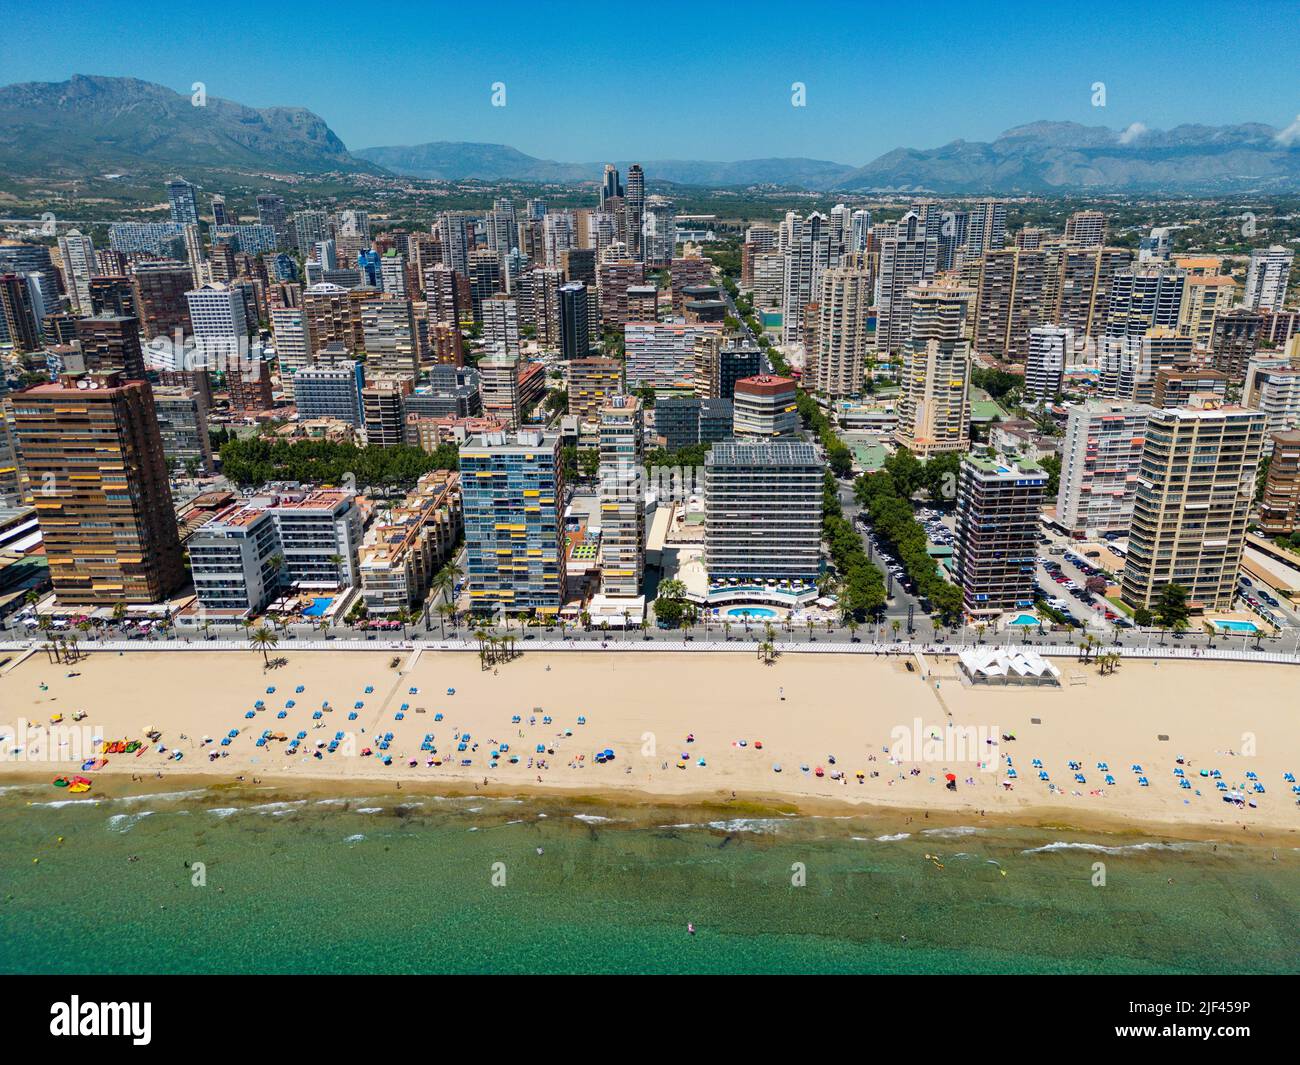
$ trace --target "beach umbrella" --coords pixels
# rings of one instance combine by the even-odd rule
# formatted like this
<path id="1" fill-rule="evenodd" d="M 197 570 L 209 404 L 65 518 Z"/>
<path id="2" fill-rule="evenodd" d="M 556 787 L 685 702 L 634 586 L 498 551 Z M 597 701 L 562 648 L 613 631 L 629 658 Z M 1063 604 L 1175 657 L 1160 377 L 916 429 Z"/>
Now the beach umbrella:
<path id="1" fill-rule="evenodd" d="M 956 775 L 952 773 L 946 773 L 945 776 L 945 780 L 951 782 L 956 782 Z"/>

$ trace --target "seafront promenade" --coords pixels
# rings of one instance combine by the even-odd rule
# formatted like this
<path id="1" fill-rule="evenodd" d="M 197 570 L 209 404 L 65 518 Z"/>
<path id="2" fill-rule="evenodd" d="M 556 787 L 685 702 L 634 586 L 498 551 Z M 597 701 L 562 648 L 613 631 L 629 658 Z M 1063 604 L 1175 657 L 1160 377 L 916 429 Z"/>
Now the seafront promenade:
<path id="1" fill-rule="evenodd" d="M 788 654 L 842 654 L 872 656 L 953 655 L 968 649 L 1030 650 L 1046 657 L 1077 660 L 1081 666 L 1094 664 L 1097 654 L 1117 654 L 1124 659 L 1162 659 L 1184 661 L 1256 662 L 1270 664 L 1300 665 L 1300 656 L 1294 652 L 1243 647 L 1187 647 L 1154 643 L 1150 646 L 1095 645 L 1087 661 L 1077 646 L 1046 643 L 1031 644 L 994 642 L 937 644 L 910 641 L 882 642 L 841 642 L 796 639 L 774 642 L 776 657 Z M 679 640 L 630 634 L 626 637 L 555 639 L 521 638 L 514 644 L 514 653 L 736 653 L 756 656 L 758 644 L 753 640 Z M 318 639 L 296 638 L 282 641 L 267 652 L 276 656 L 296 651 L 361 652 L 477 652 L 481 646 L 476 640 L 439 638 L 414 640 Z M 181 639 L 83 640 L 77 645 L 80 653 L 176 652 L 261 652 L 259 647 L 245 639 Z M 40 651 L 46 640 L 13 641 L 7 648 L 15 659 L 1 668 L 10 669 L 21 658 Z"/>

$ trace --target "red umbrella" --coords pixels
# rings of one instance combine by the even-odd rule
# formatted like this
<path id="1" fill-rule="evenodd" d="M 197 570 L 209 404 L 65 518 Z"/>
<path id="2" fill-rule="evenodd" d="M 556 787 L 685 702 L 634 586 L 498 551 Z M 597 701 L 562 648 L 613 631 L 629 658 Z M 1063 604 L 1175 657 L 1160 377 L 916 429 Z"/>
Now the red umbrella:
<path id="1" fill-rule="evenodd" d="M 956 778 L 955 774 L 949 773 L 945 775 L 945 779 L 950 782 L 955 782 Z"/>

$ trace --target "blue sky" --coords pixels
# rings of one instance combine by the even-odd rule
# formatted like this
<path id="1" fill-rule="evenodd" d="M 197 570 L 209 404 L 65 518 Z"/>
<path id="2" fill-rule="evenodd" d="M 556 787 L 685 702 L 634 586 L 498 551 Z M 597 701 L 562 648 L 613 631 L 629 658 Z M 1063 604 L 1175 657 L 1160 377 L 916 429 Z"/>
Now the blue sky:
<path id="1" fill-rule="evenodd" d="M 74 73 L 134 76 L 185 91 L 201 80 L 212 94 L 255 106 L 302 105 L 321 115 L 350 148 L 454 139 L 504 143 L 539 157 L 582 162 L 613 158 L 731 159 L 801 155 L 860 165 L 894 147 L 933 147 L 955 139 L 986 140 L 1013 126 L 1043 118 L 1122 128 L 1139 121 L 1150 128 L 1255 121 L 1286 127 L 1300 111 L 1300 0 L 1112 3 L 1107 0 L 914 4 L 796 2 L 612 4 L 519 2 L 439 3 L 227 2 L 197 5 L 151 0 L 46 0 L 8 7 L 0 40 L 0 82 L 61 80 Z M 505 82 L 506 107 L 491 107 L 491 85 Z M 793 82 L 806 84 L 806 107 L 791 107 Z M 1106 84 L 1106 108 L 1091 106 L 1092 84 Z"/>

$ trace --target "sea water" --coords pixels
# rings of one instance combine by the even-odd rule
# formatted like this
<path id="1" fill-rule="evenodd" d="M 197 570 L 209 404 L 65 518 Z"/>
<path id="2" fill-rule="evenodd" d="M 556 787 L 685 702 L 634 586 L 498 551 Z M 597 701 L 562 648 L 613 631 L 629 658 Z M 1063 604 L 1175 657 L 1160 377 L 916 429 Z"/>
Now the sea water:
<path id="1" fill-rule="evenodd" d="M 34 785 L 0 790 L 0 971 L 30 973 L 520 973 L 940 972 L 993 973 L 1295 972 L 1300 969 L 1300 852 L 1237 841 L 1181 842 L 1143 834 L 1088 834 L 1060 829 L 930 825 L 922 816 L 888 812 L 825 818 L 738 807 L 631 806 L 557 798 L 512 799 L 390 794 L 337 798 L 215 787 L 120 798 L 71 797 Z"/>

